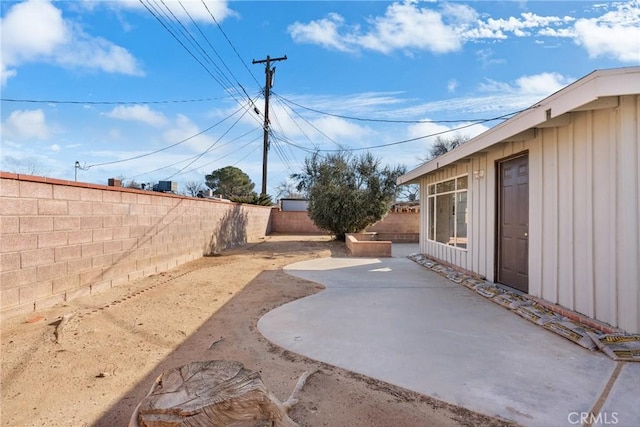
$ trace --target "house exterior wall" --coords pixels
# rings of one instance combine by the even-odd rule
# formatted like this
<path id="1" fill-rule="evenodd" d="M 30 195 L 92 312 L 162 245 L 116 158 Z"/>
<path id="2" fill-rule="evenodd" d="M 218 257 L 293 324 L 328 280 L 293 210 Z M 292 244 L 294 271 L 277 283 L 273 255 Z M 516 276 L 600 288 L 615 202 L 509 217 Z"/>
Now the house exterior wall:
<path id="1" fill-rule="evenodd" d="M 640 158 L 640 95 L 620 96 L 617 107 L 569 113 L 571 121 L 565 126 L 536 129 L 530 140 L 499 143 L 462 161 L 435 171 L 421 178 L 421 225 L 420 244 L 421 252 L 480 275 L 491 281 L 495 280 L 497 161 L 511 155 L 527 152 L 529 159 L 529 293 L 632 333 L 640 333 L 640 186 L 639 182 Z M 469 173 L 469 222 L 468 227 L 469 245 L 467 250 L 428 241 L 426 235 L 428 221 L 427 184 Z M 484 171 L 484 178 L 474 179 L 473 171 Z"/>
<path id="2" fill-rule="evenodd" d="M 258 240 L 268 233 L 271 208 L 179 196 L 148 191 L 85 184 L 39 177 L 19 176 L 15 174 L 0 173 L 0 315 L 6 316 L 35 310 L 83 295 L 89 294 L 169 269 L 215 251 Z"/>

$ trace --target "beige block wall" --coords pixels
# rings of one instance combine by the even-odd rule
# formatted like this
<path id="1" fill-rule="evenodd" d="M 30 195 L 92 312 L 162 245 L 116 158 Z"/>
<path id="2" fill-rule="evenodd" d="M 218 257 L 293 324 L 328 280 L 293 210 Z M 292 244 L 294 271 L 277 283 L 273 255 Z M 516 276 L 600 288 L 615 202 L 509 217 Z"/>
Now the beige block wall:
<path id="1" fill-rule="evenodd" d="M 123 188 L 102 186 L 0 172 L 0 315 L 5 316 L 37 310 L 78 296 L 92 293 L 169 269 L 207 254 L 263 238 L 269 231 L 271 208 L 238 204 Z"/>
<path id="2" fill-rule="evenodd" d="M 367 232 L 377 232 L 380 240 L 391 240 L 395 242 L 418 242 L 419 230 L 420 214 L 416 212 L 391 212 L 380 221 L 366 229 Z M 274 208 L 272 212 L 271 223 L 271 232 L 287 234 L 327 234 L 327 232 L 319 229 L 312 221 L 306 211 L 302 212 L 298 211 L 281 211 Z"/>
<path id="3" fill-rule="evenodd" d="M 277 208 L 273 208 L 271 218 L 271 232 L 287 234 L 328 234 L 328 232 L 320 229 L 313 223 L 306 211 L 281 211 Z"/>

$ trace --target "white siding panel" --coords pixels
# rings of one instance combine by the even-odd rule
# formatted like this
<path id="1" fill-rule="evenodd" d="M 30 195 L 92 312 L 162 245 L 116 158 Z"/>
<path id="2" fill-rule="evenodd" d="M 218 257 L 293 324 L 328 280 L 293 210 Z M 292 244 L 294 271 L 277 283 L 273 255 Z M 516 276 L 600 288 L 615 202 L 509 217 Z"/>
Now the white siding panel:
<path id="1" fill-rule="evenodd" d="M 558 241 L 552 243 L 557 246 L 558 258 L 558 303 L 569 308 L 574 308 L 574 277 L 573 273 L 574 259 L 573 205 L 574 207 L 573 176 L 574 163 L 573 152 L 573 125 L 559 129 L 558 159 L 559 169 L 558 191 L 559 197 L 558 202 L 559 226 Z"/>
<path id="2" fill-rule="evenodd" d="M 490 231 L 488 226 L 491 221 L 488 218 L 489 211 L 488 207 L 491 202 L 489 195 L 494 193 L 488 190 L 488 176 L 493 174 L 493 165 L 488 163 L 486 154 L 482 154 L 479 159 L 479 170 L 484 172 L 484 176 L 478 179 L 479 183 L 478 187 L 479 191 L 474 196 L 474 201 L 478 208 L 478 212 L 474 221 L 474 228 L 479 229 L 478 236 L 479 241 L 475 243 L 474 248 L 477 248 L 478 253 L 478 273 L 483 277 L 487 277 L 491 276 L 491 280 L 493 280 L 493 268 L 492 261 L 489 261 L 490 251 L 488 244 L 492 239 L 489 235 Z"/>
<path id="3" fill-rule="evenodd" d="M 617 255 L 618 283 L 618 303 L 619 323 L 622 328 L 640 333 L 640 270 L 640 231 L 639 226 L 640 198 L 639 194 L 640 188 L 639 178 L 640 158 L 638 143 L 640 136 L 640 96 L 633 97 L 622 97 L 621 102 L 619 129 L 619 139 L 617 179 L 618 196 L 617 201 L 617 220 L 618 228 L 617 233 L 619 249 Z"/>
<path id="4" fill-rule="evenodd" d="M 541 297 L 554 302 L 558 302 L 558 247 L 557 243 L 559 238 L 558 182 L 559 171 L 558 156 L 558 143 L 559 133 L 557 128 L 545 129 L 540 140 L 542 151 L 542 198 L 540 206 L 540 225 L 541 231 L 540 254 L 542 274 L 541 279 Z"/>
<path id="5" fill-rule="evenodd" d="M 612 272 L 615 272 L 615 233 L 612 234 L 611 225 L 614 221 L 612 215 L 612 207 L 615 207 L 615 186 L 612 193 L 612 181 L 616 183 L 612 171 L 616 171 L 615 164 L 611 164 L 611 158 L 615 159 L 615 132 L 612 136 L 612 125 L 615 121 L 615 113 L 607 111 L 594 111 L 593 142 L 593 174 L 592 185 L 593 191 L 592 198 L 593 210 L 592 224 L 593 238 L 593 289 L 595 309 L 594 317 L 611 324 L 616 324 L 615 310 L 611 310 L 612 300 L 611 288 L 615 289 L 615 273 L 612 278 Z"/>
<path id="6" fill-rule="evenodd" d="M 529 215 L 528 233 L 529 237 L 528 242 L 528 264 L 529 294 L 539 297 L 542 297 L 542 250 L 543 222 L 543 190 L 544 179 L 542 155 L 543 155 L 541 139 L 541 133 L 538 129 L 536 139 L 528 142 L 527 146 L 528 152 L 529 174 Z"/>
<path id="7" fill-rule="evenodd" d="M 573 124 L 574 132 L 574 179 L 573 186 L 574 202 L 573 219 L 572 223 L 574 236 L 574 284 L 575 310 L 588 316 L 593 316 L 593 301 L 592 294 L 593 284 L 591 271 L 592 267 L 591 263 L 592 259 L 590 248 L 590 237 L 592 233 L 592 221 L 590 221 L 590 205 L 589 201 L 592 194 L 592 182 L 589 151 L 591 147 L 590 117 L 592 112 L 577 113 Z"/>

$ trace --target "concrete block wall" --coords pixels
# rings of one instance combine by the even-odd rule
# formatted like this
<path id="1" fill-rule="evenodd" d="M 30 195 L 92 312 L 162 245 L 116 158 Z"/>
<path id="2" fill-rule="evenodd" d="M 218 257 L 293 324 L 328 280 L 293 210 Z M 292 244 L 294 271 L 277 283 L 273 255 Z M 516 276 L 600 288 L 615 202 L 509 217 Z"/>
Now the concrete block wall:
<path id="1" fill-rule="evenodd" d="M 377 232 L 379 239 L 388 240 L 398 243 L 414 243 L 418 242 L 419 236 L 419 222 L 420 216 L 419 212 L 391 212 L 380 221 L 366 229 L 367 232 Z M 327 232 L 319 229 L 312 221 L 306 211 L 281 211 L 275 208 L 272 213 L 271 226 L 271 231 L 286 234 L 327 234 Z"/>
<path id="2" fill-rule="evenodd" d="M 373 232 L 367 233 L 348 233 L 345 237 L 347 249 L 352 256 L 357 257 L 392 257 L 392 242 L 379 240 L 377 234 Z"/>
<path id="3" fill-rule="evenodd" d="M 263 238 L 269 231 L 271 208 L 180 196 L 132 189 L 96 185 L 0 172 L 0 313 L 1 317 L 32 311 L 83 295 L 93 293 L 172 268 L 201 256 Z"/>
<path id="4" fill-rule="evenodd" d="M 277 208 L 272 208 L 271 227 L 271 231 L 275 233 L 292 234 L 328 234 L 328 232 L 320 229 L 310 219 L 307 211 L 282 211 Z"/>
<path id="5" fill-rule="evenodd" d="M 391 212 L 380 221 L 367 228 L 367 232 L 374 232 L 386 234 L 410 234 L 419 233 L 420 216 L 420 212 Z"/>

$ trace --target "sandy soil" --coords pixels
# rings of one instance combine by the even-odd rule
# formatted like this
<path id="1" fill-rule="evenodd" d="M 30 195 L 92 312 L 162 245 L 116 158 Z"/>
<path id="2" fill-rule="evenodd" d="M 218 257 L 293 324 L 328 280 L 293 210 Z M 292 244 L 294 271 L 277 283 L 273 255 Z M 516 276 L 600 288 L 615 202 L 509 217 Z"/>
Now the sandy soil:
<path id="1" fill-rule="evenodd" d="M 258 332 L 256 325 L 261 315 L 282 304 L 321 291 L 323 286 L 286 275 L 281 268 L 287 264 L 316 257 L 345 256 L 343 243 L 330 241 L 325 237 L 271 236 L 262 242 L 223 252 L 220 256 L 203 258 L 167 272 L 27 316 L 16 317 L 3 321 L 1 339 L 1 426 L 126 426 L 135 407 L 146 394 L 156 377 L 165 370 L 197 360 L 227 359 L 242 362 L 247 369 L 259 371 L 266 386 L 282 401 L 288 397 L 302 372 L 316 369 L 299 396 L 301 402 L 292 410 L 291 417 L 302 426 L 502 426 L 506 423 L 385 383 L 296 355 L 269 343 Z M 56 339 L 56 326 L 64 314 L 74 315 Z"/>

